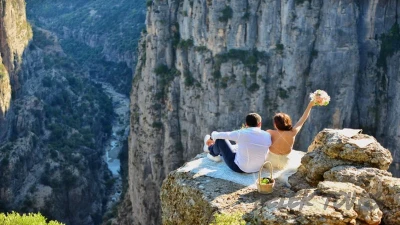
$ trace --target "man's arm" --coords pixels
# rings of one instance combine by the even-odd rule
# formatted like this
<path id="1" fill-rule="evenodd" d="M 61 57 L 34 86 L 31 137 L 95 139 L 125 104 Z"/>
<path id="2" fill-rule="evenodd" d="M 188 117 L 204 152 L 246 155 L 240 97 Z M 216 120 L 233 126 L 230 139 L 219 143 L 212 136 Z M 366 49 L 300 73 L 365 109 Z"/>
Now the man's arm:
<path id="1" fill-rule="evenodd" d="M 237 131 L 227 132 L 221 132 L 213 131 L 211 134 L 211 136 L 213 140 L 220 139 L 226 139 L 234 141 L 237 141 L 240 135 L 239 134 L 240 131 L 238 129 Z"/>
<path id="2" fill-rule="evenodd" d="M 307 107 L 302 116 L 299 120 L 295 125 L 293 128 L 293 129 L 296 133 L 297 134 L 300 130 L 307 119 L 309 117 L 310 113 L 311 110 L 314 105 L 314 102 L 310 101 Z"/>

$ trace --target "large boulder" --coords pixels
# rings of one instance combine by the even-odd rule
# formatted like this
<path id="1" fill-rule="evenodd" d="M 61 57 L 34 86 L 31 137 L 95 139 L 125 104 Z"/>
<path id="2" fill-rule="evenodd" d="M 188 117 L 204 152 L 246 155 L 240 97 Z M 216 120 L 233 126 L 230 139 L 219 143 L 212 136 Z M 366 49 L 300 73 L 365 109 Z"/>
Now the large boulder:
<path id="1" fill-rule="evenodd" d="M 305 187 L 304 180 L 311 186 L 316 186 L 319 182 L 323 180 L 323 174 L 327 171 L 334 167 L 342 165 L 349 165 L 361 167 L 369 167 L 378 168 L 386 171 L 393 160 L 390 151 L 384 148 L 378 143 L 374 137 L 365 134 L 361 134 L 361 130 L 347 129 L 340 130 L 332 129 L 325 129 L 318 133 L 313 142 L 308 149 L 308 153 L 302 158 L 301 165 L 296 174 L 295 174 L 289 178 L 289 182 L 294 190 L 299 190 Z"/>
<path id="2" fill-rule="evenodd" d="M 319 151 L 324 152 L 330 159 L 336 159 L 378 168 L 384 170 L 388 169 L 393 160 L 390 151 L 381 146 L 374 137 L 365 134 L 361 134 L 361 130 L 349 129 L 338 130 L 334 129 L 325 129 L 318 133 L 313 142 L 308 148 L 308 152 Z"/>
<path id="3" fill-rule="evenodd" d="M 384 213 L 384 220 L 385 224 L 392 224 L 390 225 L 400 224 L 400 179 L 392 177 L 390 173 L 376 168 L 358 168 L 351 166 L 338 166 L 324 173 L 324 179 L 326 180 L 342 182 L 349 182 L 359 186 L 368 192 L 374 200 L 376 200 Z"/>
<path id="4" fill-rule="evenodd" d="M 182 167 L 170 173 L 163 182 L 161 190 L 162 223 L 174 225 L 222 223 L 223 224 L 232 224 L 228 221 L 235 221 L 235 225 L 253 221 L 251 213 L 265 202 L 278 197 L 289 197 L 295 195 L 287 186 L 277 178 L 274 190 L 271 194 L 260 194 L 254 184 L 257 174 L 241 174 L 233 172 L 226 166 L 224 162 L 215 163 L 206 158 L 205 154 L 201 154 Z M 245 180 L 248 179 L 252 180 L 252 185 L 245 185 L 238 183 L 238 180 Z M 226 171 L 225 176 L 221 176 L 215 171 Z"/>
<path id="5" fill-rule="evenodd" d="M 254 216 L 257 220 L 257 224 L 270 225 L 280 224 L 281 225 L 304 224 L 323 225 L 328 224 L 333 225 L 356 224 L 380 224 L 382 216 L 382 212 L 375 201 L 369 197 L 368 193 L 363 189 L 350 183 L 345 183 L 325 181 L 319 183 L 316 189 L 305 189 L 297 192 L 295 196 L 288 198 L 277 198 L 267 202 L 263 206 L 254 212 Z"/>

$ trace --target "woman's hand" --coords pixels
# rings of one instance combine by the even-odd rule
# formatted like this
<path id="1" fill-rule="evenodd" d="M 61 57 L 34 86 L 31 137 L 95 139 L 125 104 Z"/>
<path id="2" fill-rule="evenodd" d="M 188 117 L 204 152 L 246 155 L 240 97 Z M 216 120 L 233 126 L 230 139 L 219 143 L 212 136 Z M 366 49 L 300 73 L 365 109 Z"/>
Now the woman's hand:
<path id="1" fill-rule="evenodd" d="M 313 106 L 318 105 L 322 105 L 324 103 L 324 99 L 317 95 L 316 94 L 314 101 L 313 102 Z"/>

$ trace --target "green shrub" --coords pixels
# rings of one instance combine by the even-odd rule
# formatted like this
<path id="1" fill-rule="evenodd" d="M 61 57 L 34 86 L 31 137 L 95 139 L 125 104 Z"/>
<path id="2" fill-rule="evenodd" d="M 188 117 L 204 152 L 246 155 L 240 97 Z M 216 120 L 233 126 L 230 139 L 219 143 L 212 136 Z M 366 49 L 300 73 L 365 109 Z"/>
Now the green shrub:
<path id="1" fill-rule="evenodd" d="M 282 54 L 284 49 L 284 45 L 280 43 L 278 44 L 276 44 L 276 49 L 280 55 L 281 54 Z"/>
<path id="2" fill-rule="evenodd" d="M 163 99 L 165 96 L 166 91 L 167 93 L 167 88 L 176 76 L 180 75 L 180 71 L 174 68 L 168 68 L 168 66 L 164 64 L 161 64 L 154 69 L 155 74 L 158 76 L 159 82 L 159 86 L 157 87 L 158 91 L 156 95 L 157 100 L 158 99 Z"/>
<path id="3" fill-rule="evenodd" d="M 213 78 L 216 80 L 220 79 L 221 77 L 221 73 L 219 69 L 217 70 L 215 70 L 212 74 Z"/>
<path id="4" fill-rule="evenodd" d="M 167 65 L 163 64 L 162 64 L 158 66 L 154 69 L 154 71 L 156 75 L 160 75 L 168 73 L 169 69 Z"/>
<path id="5" fill-rule="evenodd" d="M 283 99 L 285 99 L 289 97 L 287 90 L 283 89 L 285 88 L 280 88 L 278 89 L 279 95 L 279 97 Z"/>
<path id="6" fill-rule="evenodd" d="M 162 122 L 156 121 L 152 123 L 152 125 L 154 128 L 161 129 L 163 126 Z"/>
<path id="7" fill-rule="evenodd" d="M 392 57 L 394 53 L 400 50 L 400 30 L 399 25 L 396 21 L 391 28 L 388 34 L 382 34 L 380 40 L 381 38 L 381 47 L 379 55 L 377 62 L 377 66 L 384 69 L 386 73 L 387 67 L 387 61 L 386 63 L 387 57 Z"/>
<path id="8" fill-rule="evenodd" d="M 226 6 L 221 12 L 222 14 L 223 15 L 219 17 L 219 21 L 223 22 L 227 22 L 228 20 L 232 18 L 233 12 L 232 8 L 230 6 Z"/>
<path id="9" fill-rule="evenodd" d="M 202 52 L 208 51 L 208 48 L 205 46 L 196 46 L 195 49 L 195 51 Z"/>
<path id="10" fill-rule="evenodd" d="M 52 225 L 62 225 L 62 223 L 55 221 L 46 222 L 47 219 L 39 213 L 35 214 L 33 213 L 23 214 L 21 215 L 15 212 L 10 212 L 12 213 L 3 214 L 5 213 L 0 213 L 0 224 L 3 225 L 47 225 L 45 224 Z"/>
<path id="11" fill-rule="evenodd" d="M 230 78 L 227 76 L 226 76 L 222 78 L 221 81 L 221 87 L 223 88 L 227 88 L 228 86 L 228 82 Z"/>
<path id="12" fill-rule="evenodd" d="M 295 0 L 295 3 L 296 5 L 300 5 L 307 1 L 310 1 L 308 0 Z"/>
<path id="13" fill-rule="evenodd" d="M 212 76 L 213 76 L 214 80 L 219 80 L 222 76 L 220 70 L 221 64 L 229 61 L 230 60 L 239 60 L 249 70 L 250 74 L 254 81 L 256 81 L 256 77 L 258 70 L 258 61 L 266 61 L 268 56 L 263 52 L 258 51 L 254 49 L 250 50 L 231 49 L 226 53 L 216 55 L 215 60 Z M 249 91 L 253 92 L 259 90 L 259 85 L 255 83 L 248 87 Z M 222 88 L 227 87 L 227 80 L 221 82 Z M 247 84 L 246 77 L 243 77 L 242 83 L 245 87 Z"/>
<path id="14" fill-rule="evenodd" d="M 249 20 L 250 16 L 250 13 L 248 12 L 246 12 L 242 17 L 243 20 Z"/>
<path id="15" fill-rule="evenodd" d="M 185 79 L 185 86 L 192 86 L 194 85 L 196 80 L 194 78 L 190 72 L 191 71 L 185 71 L 184 75 Z"/>
<path id="16" fill-rule="evenodd" d="M 50 35 L 46 35 L 43 31 L 36 29 L 34 29 L 33 32 L 33 44 L 38 47 L 43 49 L 44 48 L 48 46 L 50 46 L 54 45 L 54 38 Z"/>
<path id="17" fill-rule="evenodd" d="M 260 86 L 256 83 L 252 83 L 247 89 L 252 93 L 253 93 L 259 90 Z"/>
<path id="18" fill-rule="evenodd" d="M 192 39 L 188 39 L 186 40 L 180 40 L 179 44 L 178 42 L 177 48 L 185 49 L 189 49 L 188 48 L 193 46 L 194 44 Z"/>

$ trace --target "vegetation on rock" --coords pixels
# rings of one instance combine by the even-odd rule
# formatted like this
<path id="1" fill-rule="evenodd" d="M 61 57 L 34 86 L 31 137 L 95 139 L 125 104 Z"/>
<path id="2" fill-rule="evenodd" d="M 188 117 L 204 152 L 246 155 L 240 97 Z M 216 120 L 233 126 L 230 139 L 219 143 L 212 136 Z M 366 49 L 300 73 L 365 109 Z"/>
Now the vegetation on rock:
<path id="1" fill-rule="evenodd" d="M 13 213 L 6 213 L 8 214 L 0 213 L 0 224 L 5 225 L 17 225 L 15 224 L 22 225 L 61 225 L 63 224 L 56 221 L 51 221 L 47 222 L 46 223 L 47 219 L 39 213 L 35 214 L 33 213 L 25 214 L 21 215 L 15 212 L 11 212 Z"/>

